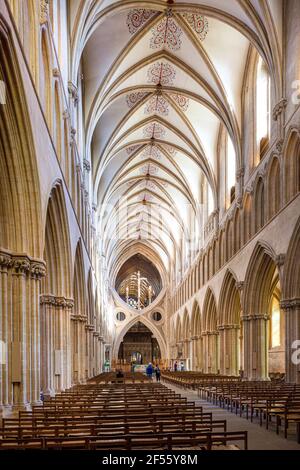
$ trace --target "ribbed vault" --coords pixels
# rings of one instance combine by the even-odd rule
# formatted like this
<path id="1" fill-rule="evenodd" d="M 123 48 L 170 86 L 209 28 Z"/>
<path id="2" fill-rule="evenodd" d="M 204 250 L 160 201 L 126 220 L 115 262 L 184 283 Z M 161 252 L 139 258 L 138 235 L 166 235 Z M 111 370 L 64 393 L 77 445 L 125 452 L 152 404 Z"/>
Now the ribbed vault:
<path id="1" fill-rule="evenodd" d="M 234 165 L 237 172 L 241 169 L 242 94 L 252 53 L 261 55 L 269 71 L 275 92 L 279 94 L 281 77 L 278 72 L 281 58 L 280 41 L 282 33 L 276 20 L 278 12 L 270 2 L 263 2 L 260 8 L 255 8 L 256 2 L 235 0 L 225 2 L 220 0 L 188 1 L 111 1 L 81 1 L 81 6 L 74 15 L 74 31 L 72 42 L 74 83 L 78 82 L 78 72 L 84 82 L 85 98 L 86 158 L 91 161 L 95 203 L 97 207 L 97 219 L 101 236 L 100 248 L 107 261 L 108 273 L 112 270 L 116 257 L 133 242 L 143 243 L 156 252 L 173 282 L 177 283 L 203 244 L 204 227 L 210 215 L 217 209 L 220 187 L 220 164 L 218 150 L 223 135 L 231 143 L 234 154 Z"/>

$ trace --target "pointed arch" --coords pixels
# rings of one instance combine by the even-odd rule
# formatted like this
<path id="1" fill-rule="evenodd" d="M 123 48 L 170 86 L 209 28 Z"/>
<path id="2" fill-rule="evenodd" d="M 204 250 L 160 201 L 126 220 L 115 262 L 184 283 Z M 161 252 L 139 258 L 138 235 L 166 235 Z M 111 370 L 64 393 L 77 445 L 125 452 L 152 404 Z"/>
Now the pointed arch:
<path id="1" fill-rule="evenodd" d="M 280 210 L 281 204 L 281 188 L 280 171 L 281 173 L 279 158 L 275 156 L 272 161 L 269 169 L 267 187 L 268 185 L 268 215 L 270 219 Z"/>
<path id="2" fill-rule="evenodd" d="M 185 309 L 182 322 L 183 338 L 185 340 L 190 338 L 191 331 L 190 330 L 190 323 L 189 314 L 187 310 L 188 309 Z"/>
<path id="3" fill-rule="evenodd" d="M 282 290 L 284 299 L 295 299 L 300 298 L 300 265 L 299 261 L 300 257 L 300 218 L 299 218 L 294 229 L 287 251 L 284 269 L 283 286 Z"/>
<path id="4" fill-rule="evenodd" d="M 239 292 L 236 285 L 237 281 L 234 274 L 231 270 L 227 270 L 224 277 L 221 289 L 218 307 L 219 313 L 218 312 L 219 321 L 220 325 L 239 325 L 240 321 L 241 307 L 241 301 L 240 297 Z"/>
<path id="5" fill-rule="evenodd" d="M 284 181 L 285 193 L 285 201 L 287 202 L 295 196 L 300 190 L 300 137 L 298 129 L 291 129 L 288 138 L 284 154 L 284 163 L 285 177 Z"/>
<path id="6" fill-rule="evenodd" d="M 86 311 L 86 298 L 87 300 L 86 291 L 85 281 L 84 266 L 82 246 L 82 242 L 80 238 L 77 244 L 75 256 L 74 267 L 73 283 L 74 295 L 74 313 L 78 315 L 85 315 Z"/>
<path id="7" fill-rule="evenodd" d="M 208 287 L 205 296 L 203 307 L 203 328 L 204 330 L 209 332 L 216 331 L 217 329 L 217 313 L 216 302 L 214 294 L 210 287 Z"/>
<path id="8" fill-rule="evenodd" d="M 203 307 L 203 330 L 202 336 L 203 352 L 205 352 L 203 360 L 204 371 L 207 373 L 217 373 L 220 368 L 219 338 L 218 326 L 217 311 L 216 302 L 214 294 L 211 288 L 208 286 L 205 296 Z"/>
<path id="9" fill-rule="evenodd" d="M 280 281 L 279 274 L 275 263 L 276 255 L 273 249 L 266 242 L 258 242 L 255 247 L 253 252 L 247 269 L 245 278 L 244 301 L 243 309 L 248 315 L 263 314 L 267 314 L 270 301 L 271 289 L 275 273 Z"/>
<path id="10" fill-rule="evenodd" d="M 54 185 L 51 191 L 48 204 L 45 228 L 44 247 L 44 257 L 47 267 L 47 274 L 43 284 L 43 289 L 44 293 L 71 298 L 71 260 L 69 232 L 70 234 L 63 189 L 61 181 L 58 180 Z"/>
<path id="11" fill-rule="evenodd" d="M 40 68 L 40 87 L 39 94 L 46 120 L 51 133 L 52 128 L 51 111 L 51 104 L 52 100 L 51 93 L 51 86 L 52 88 L 50 71 L 52 71 L 51 49 L 47 29 L 43 27 L 41 31 L 41 44 L 40 49 L 41 53 Z"/>
<path id="12" fill-rule="evenodd" d="M 194 301 L 193 308 L 192 307 L 191 326 L 191 332 L 192 336 L 197 336 L 201 335 L 202 330 L 201 313 L 199 303 L 196 301 Z"/>
<path id="13" fill-rule="evenodd" d="M 113 349 L 113 357 L 117 359 L 120 345 L 125 335 L 128 331 L 135 323 L 140 322 L 146 326 L 153 334 L 157 340 L 160 348 L 162 358 L 167 358 L 167 348 L 165 340 L 161 332 L 156 325 L 144 316 L 139 316 L 134 318 L 126 324 L 117 337 L 114 342 Z"/>
<path id="14" fill-rule="evenodd" d="M 60 85 L 58 80 L 55 80 L 54 89 L 54 104 L 53 121 L 54 138 L 56 149 L 57 157 L 61 165 L 62 163 L 62 133 L 63 135 L 62 128 L 62 109 L 61 102 Z"/>
<path id="15" fill-rule="evenodd" d="M 19 253 L 26 253 L 36 257 L 42 258 L 42 239 L 38 234 L 42 233 L 40 192 L 40 188 L 35 151 L 25 91 L 14 48 L 8 27 L 1 18 L 0 23 L 0 82 L 5 85 L 4 92 L 5 96 L 2 97 L 2 88 L 0 91 L 1 95 L 0 100 L 5 99 L 5 105 L 0 105 L 0 216 L 1 220 L 0 229 L 0 246 Z"/>
<path id="16" fill-rule="evenodd" d="M 259 177 L 256 184 L 254 200 L 254 212 L 255 224 L 254 228 L 256 233 L 264 226 L 265 222 L 265 193 L 264 182 L 262 177 Z"/>

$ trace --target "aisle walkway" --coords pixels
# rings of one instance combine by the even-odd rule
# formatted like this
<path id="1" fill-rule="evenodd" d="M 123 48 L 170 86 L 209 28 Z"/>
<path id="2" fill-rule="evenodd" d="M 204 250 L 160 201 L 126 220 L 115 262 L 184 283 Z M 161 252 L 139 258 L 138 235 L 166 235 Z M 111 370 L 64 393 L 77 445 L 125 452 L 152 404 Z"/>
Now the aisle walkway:
<path id="1" fill-rule="evenodd" d="M 271 429 L 267 431 L 264 426 L 260 427 L 258 423 L 254 422 L 252 423 L 245 418 L 241 418 L 230 412 L 212 404 L 204 400 L 198 398 L 197 392 L 181 388 L 162 381 L 165 385 L 191 400 L 202 406 L 206 412 L 212 412 L 215 419 L 227 420 L 228 431 L 248 431 L 248 446 L 249 450 L 300 450 L 300 444 L 297 445 L 296 436 L 291 434 L 286 440 L 282 435 L 277 435 L 275 431 Z"/>

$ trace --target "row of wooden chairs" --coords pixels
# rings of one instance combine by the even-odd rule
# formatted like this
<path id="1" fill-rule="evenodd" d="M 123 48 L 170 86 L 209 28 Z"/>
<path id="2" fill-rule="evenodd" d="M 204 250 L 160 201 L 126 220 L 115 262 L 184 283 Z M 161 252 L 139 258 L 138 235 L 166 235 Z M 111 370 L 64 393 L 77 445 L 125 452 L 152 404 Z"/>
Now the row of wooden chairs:
<path id="1" fill-rule="evenodd" d="M 232 443 L 242 442 L 245 449 L 247 448 L 247 432 L 227 432 L 226 420 L 214 420 L 211 413 L 203 412 L 202 408 L 164 385 L 151 383 L 105 384 L 91 383 L 85 386 L 78 386 L 44 402 L 43 406 L 34 406 L 31 411 L 20 411 L 17 418 L 4 419 L 0 433 L 0 450 L 9 449 L 118 449 L 132 450 L 139 449 L 163 449 L 194 448 L 211 450 L 215 448 L 232 448 Z"/>
<path id="2" fill-rule="evenodd" d="M 228 376 L 217 374 L 204 374 L 195 372 L 185 371 L 179 371 L 173 372 L 165 371 L 162 373 L 162 377 L 165 382 L 184 388 L 187 388 L 195 390 L 200 386 L 207 383 L 217 383 L 240 382 L 243 380 L 239 377 L 235 376 Z"/>
<path id="3" fill-rule="evenodd" d="M 293 424 L 293 433 L 295 430 L 297 437 L 297 442 L 300 443 L 300 385 L 281 382 L 282 383 L 247 381 L 249 382 L 231 383 L 212 383 L 204 384 L 198 387 L 198 393 L 199 397 L 203 398 L 217 405 L 249 419 L 253 421 L 254 417 L 257 417 L 261 426 L 265 424 L 266 428 L 269 428 L 274 418 L 275 428 L 278 435 L 283 428 L 283 433 L 286 439 L 288 435 L 288 430 Z"/>
<path id="4" fill-rule="evenodd" d="M 97 376 L 92 378 L 89 382 L 90 383 L 95 383 L 93 384 L 102 383 L 146 383 L 150 381 L 151 379 L 146 375 L 140 372 L 122 372 L 123 377 L 118 377 L 117 372 L 118 371 L 110 371 L 112 372 L 108 372 L 102 373 Z"/>

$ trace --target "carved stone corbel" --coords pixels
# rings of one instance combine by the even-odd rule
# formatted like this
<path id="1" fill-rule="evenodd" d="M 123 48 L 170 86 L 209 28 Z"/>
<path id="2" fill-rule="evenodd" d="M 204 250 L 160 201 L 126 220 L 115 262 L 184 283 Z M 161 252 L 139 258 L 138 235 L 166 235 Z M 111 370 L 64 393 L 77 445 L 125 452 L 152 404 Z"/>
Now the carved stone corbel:
<path id="1" fill-rule="evenodd" d="M 284 98 L 282 98 L 275 106 L 273 110 L 273 120 L 276 121 L 278 120 L 278 118 L 282 113 L 285 109 L 287 105 L 287 100 Z"/>

